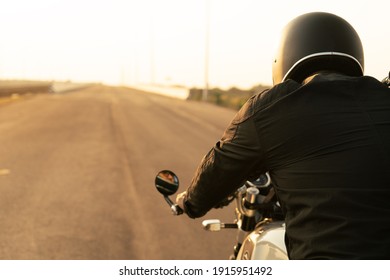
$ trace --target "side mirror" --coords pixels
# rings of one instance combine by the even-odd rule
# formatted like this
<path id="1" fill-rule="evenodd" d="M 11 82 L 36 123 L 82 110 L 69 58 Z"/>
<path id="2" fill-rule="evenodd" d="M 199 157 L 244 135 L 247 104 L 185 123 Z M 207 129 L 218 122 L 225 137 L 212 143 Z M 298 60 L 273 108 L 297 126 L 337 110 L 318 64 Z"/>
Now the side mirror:
<path id="1" fill-rule="evenodd" d="M 175 173 L 169 170 L 163 170 L 158 173 L 155 179 L 155 185 L 158 191 L 165 196 L 173 195 L 173 194 L 177 192 L 179 185 L 179 180 Z"/>
<path id="2" fill-rule="evenodd" d="M 155 178 L 155 185 L 157 189 L 164 197 L 167 202 L 171 208 L 173 214 L 175 215 L 179 215 L 183 214 L 183 211 L 178 205 L 174 204 L 168 196 L 173 194 L 176 193 L 179 187 L 179 180 L 175 173 L 169 170 L 163 170 L 159 172 Z"/>

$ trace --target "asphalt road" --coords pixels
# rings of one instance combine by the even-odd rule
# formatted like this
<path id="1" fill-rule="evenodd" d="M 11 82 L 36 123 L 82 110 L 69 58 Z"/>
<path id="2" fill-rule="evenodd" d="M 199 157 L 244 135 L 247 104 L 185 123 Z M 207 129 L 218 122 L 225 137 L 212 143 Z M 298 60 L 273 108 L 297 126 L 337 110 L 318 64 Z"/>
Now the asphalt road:
<path id="1" fill-rule="evenodd" d="M 176 217 L 171 214 L 169 207 L 154 187 L 154 177 L 160 169 L 173 169 L 179 176 L 181 185 L 179 191 L 185 190 L 201 158 L 220 137 L 225 127 L 236 113 L 231 110 L 201 103 L 178 100 L 125 88 L 96 86 L 87 89 L 61 94 L 48 94 L 32 96 L 0 104 L 0 259 L 61 259 L 141 259 L 227 259 L 235 242 L 235 230 L 230 230 L 214 233 L 204 231 L 201 227 L 201 219 L 192 220 L 185 216 Z M 232 206 L 222 210 L 214 210 L 204 218 L 220 218 L 228 223 L 234 219 Z"/>

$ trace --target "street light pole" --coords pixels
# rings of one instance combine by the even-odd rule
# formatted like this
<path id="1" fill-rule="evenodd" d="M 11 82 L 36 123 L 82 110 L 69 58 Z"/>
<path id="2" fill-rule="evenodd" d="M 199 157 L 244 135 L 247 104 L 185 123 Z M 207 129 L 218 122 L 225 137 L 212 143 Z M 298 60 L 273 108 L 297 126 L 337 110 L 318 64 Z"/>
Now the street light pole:
<path id="1" fill-rule="evenodd" d="M 151 15 L 150 20 L 150 73 L 151 77 L 150 77 L 152 86 L 154 83 L 155 85 L 155 32 L 154 27 L 155 29 L 154 23 L 154 19 L 153 15 Z"/>
<path id="2" fill-rule="evenodd" d="M 205 67 L 204 72 L 204 87 L 203 91 L 202 98 L 203 101 L 207 101 L 208 97 L 209 81 L 209 48 L 210 18 L 210 4 L 211 0 L 205 0 L 206 9 L 205 30 L 206 28 L 205 37 Z"/>

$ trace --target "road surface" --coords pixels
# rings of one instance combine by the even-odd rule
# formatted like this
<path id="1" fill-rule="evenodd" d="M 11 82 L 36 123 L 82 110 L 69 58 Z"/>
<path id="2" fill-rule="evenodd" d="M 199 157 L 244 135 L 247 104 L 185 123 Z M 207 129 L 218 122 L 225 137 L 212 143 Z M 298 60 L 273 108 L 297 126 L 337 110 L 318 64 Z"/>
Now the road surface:
<path id="1" fill-rule="evenodd" d="M 208 104 L 179 100 L 157 95 L 143 93 L 132 89 L 100 86 L 95 86 L 81 90 L 60 94 L 45 94 L 31 96 L 0 104 L 0 259 L 44 259 L 70 260 L 87 259 L 137 259 L 141 260 L 166 259 L 227 259 L 235 242 L 235 230 L 230 230 L 214 233 L 204 231 L 201 227 L 201 219 L 192 220 L 186 216 L 174 217 L 166 203 L 154 187 L 154 177 L 160 169 L 173 169 L 180 178 L 180 192 L 186 188 L 200 159 L 218 139 L 236 112 Z M 233 207 L 213 211 L 204 218 L 220 218 L 228 223 L 233 220 Z"/>

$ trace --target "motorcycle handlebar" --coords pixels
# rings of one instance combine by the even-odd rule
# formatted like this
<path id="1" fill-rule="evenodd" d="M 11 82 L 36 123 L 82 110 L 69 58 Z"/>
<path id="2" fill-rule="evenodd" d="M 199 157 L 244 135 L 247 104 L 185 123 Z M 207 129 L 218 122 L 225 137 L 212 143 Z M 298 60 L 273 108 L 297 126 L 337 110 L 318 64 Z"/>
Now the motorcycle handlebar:
<path id="1" fill-rule="evenodd" d="M 173 214 L 177 216 L 178 215 L 180 215 L 184 213 L 183 209 L 182 209 L 176 204 L 174 204 L 168 196 L 164 196 L 165 199 L 169 205 L 171 209 Z"/>

